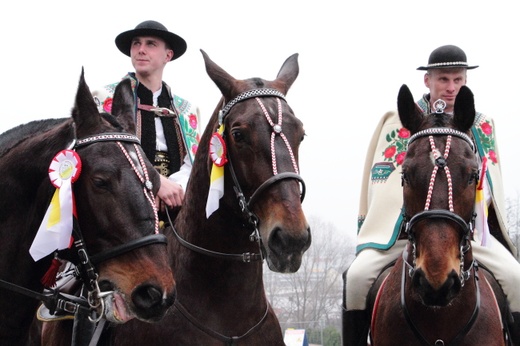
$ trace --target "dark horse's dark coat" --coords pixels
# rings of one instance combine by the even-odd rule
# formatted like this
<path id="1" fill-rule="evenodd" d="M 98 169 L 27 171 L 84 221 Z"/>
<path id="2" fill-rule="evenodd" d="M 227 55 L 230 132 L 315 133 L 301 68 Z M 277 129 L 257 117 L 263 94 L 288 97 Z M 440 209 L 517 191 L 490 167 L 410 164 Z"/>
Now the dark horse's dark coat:
<path id="1" fill-rule="evenodd" d="M 30 257 L 29 250 L 55 189 L 50 183 L 48 171 L 52 158 L 62 150 L 73 147 L 75 140 L 106 133 L 135 133 L 132 92 L 129 85 L 119 87 L 115 116 L 102 115 L 98 112 L 82 73 L 71 118 L 39 120 L 11 129 L 0 136 L 0 238 L 2 242 L 2 254 L 0 258 L 0 278 L 4 280 L 36 292 L 42 292 L 43 288 L 40 280 L 48 268 L 52 258 L 52 254 L 36 262 Z M 82 170 L 79 178 L 73 185 L 79 226 L 87 249 L 91 255 L 102 252 L 124 243 L 152 234 L 154 230 L 154 210 L 143 192 L 143 185 L 114 140 L 85 146 L 76 150 L 82 161 Z M 174 284 L 165 246 L 155 245 L 139 249 L 98 265 L 99 282 L 119 296 L 126 295 L 124 299 L 126 312 L 145 318 L 134 300 L 139 295 L 134 289 L 147 282 L 172 304 L 174 289 Z M 24 345 L 38 301 L 0 287 L 0 345 Z M 155 187 L 153 192 L 158 191 L 159 177 L 149 162 L 145 161 L 145 166 Z M 136 152 L 134 145 L 130 143 L 122 143 L 128 152 Z M 154 313 L 161 317 L 166 306 Z M 146 267 L 147 271 L 135 272 L 138 267 Z M 147 318 L 155 317 L 148 311 Z"/>

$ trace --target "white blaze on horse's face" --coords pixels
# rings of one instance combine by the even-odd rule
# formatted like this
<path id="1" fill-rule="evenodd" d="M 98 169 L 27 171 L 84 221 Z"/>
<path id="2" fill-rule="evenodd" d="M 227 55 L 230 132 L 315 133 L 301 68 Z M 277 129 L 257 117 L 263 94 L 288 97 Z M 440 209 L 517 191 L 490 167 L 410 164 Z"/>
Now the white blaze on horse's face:
<path id="1" fill-rule="evenodd" d="M 144 175 L 144 172 L 142 167 L 139 163 L 139 159 L 136 152 L 134 151 L 130 151 L 129 154 L 130 157 L 134 163 L 135 168 L 136 168 L 141 175 Z"/>
<path id="2" fill-rule="evenodd" d="M 436 164 L 436 158 L 440 157 L 442 156 L 440 151 L 436 148 L 434 150 L 430 152 L 430 158 L 434 167 Z"/>

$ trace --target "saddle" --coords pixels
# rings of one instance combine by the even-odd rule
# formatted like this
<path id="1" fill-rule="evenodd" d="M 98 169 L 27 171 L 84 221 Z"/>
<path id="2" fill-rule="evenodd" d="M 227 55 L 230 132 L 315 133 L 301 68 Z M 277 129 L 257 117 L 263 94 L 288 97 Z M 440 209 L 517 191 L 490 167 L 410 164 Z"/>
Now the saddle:
<path id="1" fill-rule="evenodd" d="M 63 266 L 63 270 L 58 275 L 54 290 L 82 299 L 81 294 L 82 281 L 78 279 L 74 273 L 74 267 L 71 262 L 66 262 Z M 73 306 L 66 304 L 57 307 L 53 314 L 43 303 L 37 308 L 36 316 L 39 321 L 46 322 L 51 322 L 67 320 L 74 320 L 74 313 Z M 53 293 L 49 290 L 45 290 L 44 293 Z"/>

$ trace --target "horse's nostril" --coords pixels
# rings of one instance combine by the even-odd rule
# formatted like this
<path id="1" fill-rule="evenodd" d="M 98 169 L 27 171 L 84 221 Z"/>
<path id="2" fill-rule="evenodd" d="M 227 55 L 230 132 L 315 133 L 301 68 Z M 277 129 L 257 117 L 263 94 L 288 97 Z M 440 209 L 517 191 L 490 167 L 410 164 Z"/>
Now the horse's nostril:
<path id="1" fill-rule="evenodd" d="M 162 301 L 162 293 L 160 289 L 155 286 L 146 284 L 136 288 L 132 294 L 132 300 L 136 307 L 143 309 L 147 309 L 152 308 L 158 305 L 161 305 Z"/>
<path id="2" fill-rule="evenodd" d="M 286 246 L 286 242 L 284 234 L 281 229 L 277 228 L 271 232 L 271 234 L 269 238 L 269 243 L 271 247 L 276 248 L 284 249 Z"/>
<path id="3" fill-rule="evenodd" d="M 164 294 L 160 287 L 152 284 L 143 284 L 134 289 L 131 295 L 131 299 L 138 314 L 140 319 L 144 321 L 153 322 L 160 320 L 164 315 L 168 309 L 174 302 L 176 298 L 176 292 L 174 291 L 169 294 Z"/>

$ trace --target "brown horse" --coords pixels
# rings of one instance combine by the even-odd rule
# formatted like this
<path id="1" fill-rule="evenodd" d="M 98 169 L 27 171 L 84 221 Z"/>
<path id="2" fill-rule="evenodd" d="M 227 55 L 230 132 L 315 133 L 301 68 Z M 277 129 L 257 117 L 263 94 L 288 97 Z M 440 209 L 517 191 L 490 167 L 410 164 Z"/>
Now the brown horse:
<path id="1" fill-rule="evenodd" d="M 500 289 L 489 273 L 479 268 L 472 255 L 471 240 L 473 229 L 475 197 L 479 174 L 479 160 L 469 133 L 475 117 L 473 93 L 466 87 L 462 87 L 457 95 L 453 117 L 445 114 L 442 109 L 425 117 L 416 107 L 409 89 L 404 85 L 398 95 L 398 110 L 402 125 L 411 131 L 406 157 L 402 167 L 403 194 L 404 202 L 403 211 L 408 239 L 407 247 L 386 278 L 379 281 L 380 287 L 377 297 L 371 299 L 373 307 L 371 330 L 371 345 L 505 345 L 505 340 L 502 328 L 500 307 L 505 304 L 503 296 L 498 294 Z"/>
<path id="2" fill-rule="evenodd" d="M 237 80 L 213 62 L 202 51 L 208 74 L 222 92 L 223 97 L 207 126 L 200 143 L 185 196 L 185 202 L 172 227 L 168 227 L 169 244 L 177 286 L 177 299 L 174 306 L 159 323 L 144 324 L 134 320 L 122 325 L 113 325 L 105 331 L 99 344 L 134 345 L 284 345 L 282 333 L 278 320 L 265 295 L 262 276 L 262 262 L 265 257 L 271 270 L 287 273 L 299 270 L 303 253 L 309 248 L 311 240 L 310 229 L 303 213 L 301 203 L 306 188 L 299 174 L 298 151 L 304 132 L 302 124 L 285 101 L 285 96 L 298 74 L 297 54 L 287 58 L 274 82 L 258 78 Z M 224 163 L 224 191 L 217 210 L 207 217 L 206 206 L 213 163 L 210 141 L 214 149 L 215 140 L 219 142 L 227 156 L 213 157 L 217 163 Z M 223 129 L 222 136 L 216 135 L 218 129 Z"/>
<path id="3" fill-rule="evenodd" d="M 28 331 L 40 299 L 52 310 L 75 310 L 85 312 L 91 318 L 103 317 L 114 322 L 123 322 L 133 317 L 146 321 L 154 321 L 162 317 L 174 301 L 175 287 L 166 246 L 166 236 L 156 233 L 158 221 L 154 200 L 159 184 L 159 176 L 145 157 L 135 135 L 133 96 L 129 83 L 122 83 L 118 89 L 114 101 L 115 116 L 98 113 L 82 72 L 71 118 L 35 121 L 8 131 L 0 136 L 0 196 L 0 237 L 2 241 L 2 254 L 0 261 L 0 345 L 25 345 L 28 337 Z M 76 152 L 82 165 L 77 179 L 72 185 L 75 202 L 74 225 L 72 235 L 73 244 L 69 248 L 53 254 L 76 264 L 78 277 L 83 283 L 88 300 L 69 300 L 58 292 L 51 297 L 42 293 L 44 288 L 40 281 L 53 261 L 52 252 L 35 262 L 29 251 L 56 188 L 50 183 L 49 166 L 56 154 L 70 148 L 69 153 Z"/>
<path id="4" fill-rule="evenodd" d="M 310 229 L 301 207 L 303 181 L 299 175 L 298 150 L 305 133 L 302 124 L 285 101 L 285 96 L 298 74 L 297 54 L 287 58 L 274 82 L 256 78 L 238 81 L 217 65 L 203 52 L 207 73 L 222 92 L 223 98 L 210 120 L 202 137 L 186 194 L 186 203 L 181 210 L 171 230 L 170 252 L 175 255 L 173 264 L 178 293 L 175 305 L 160 323 L 149 325 L 134 323 L 122 328 L 118 326 L 111 331 L 111 342 L 116 345 L 139 345 L 146 343 L 157 345 L 284 345 L 279 323 L 265 295 L 262 276 L 262 258 L 266 259 L 271 270 L 288 273 L 299 270 L 303 254 L 311 244 Z M 224 193 L 218 209 L 207 219 L 205 211 L 213 162 L 209 151 L 210 143 L 221 123 L 225 126 L 222 136 L 227 152 L 227 162 L 224 167 Z"/>

